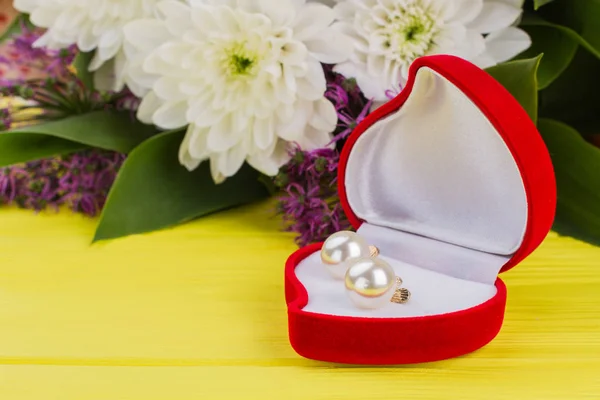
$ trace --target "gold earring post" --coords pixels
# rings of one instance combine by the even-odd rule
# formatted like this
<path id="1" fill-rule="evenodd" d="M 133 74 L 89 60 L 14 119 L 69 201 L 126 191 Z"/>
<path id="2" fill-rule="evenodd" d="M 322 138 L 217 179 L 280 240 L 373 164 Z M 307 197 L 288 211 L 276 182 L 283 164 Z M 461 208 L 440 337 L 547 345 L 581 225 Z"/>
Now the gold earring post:
<path id="1" fill-rule="evenodd" d="M 380 254 L 380 250 L 375 246 L 371 245 L 370 247 L 369 245 L 370 253 L 370 257 L 378 257 Z"/>
<path id="2" fill-rule="evenodd" d="M 404 304 L 408 302 L 411 296 L 409 289 L 399 287 L 403 284 L 403 280 L 399 277 L 396 277 L 396 282 L 397 288 L 391 300 L 391 302 L 398 304 Z"/>

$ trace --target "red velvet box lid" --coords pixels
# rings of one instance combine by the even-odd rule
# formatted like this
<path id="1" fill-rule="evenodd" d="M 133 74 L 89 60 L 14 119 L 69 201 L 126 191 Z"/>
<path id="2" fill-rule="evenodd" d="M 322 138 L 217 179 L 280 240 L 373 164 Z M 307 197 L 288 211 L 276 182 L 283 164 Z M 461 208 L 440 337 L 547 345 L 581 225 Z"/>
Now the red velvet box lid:
<path id="1" fill-rule="evenodd" d="M 496 279 L 497 273 L 511 269 L 538 247 L 551 228 L 556 204 L 556 189 L 552 165 L 546 148 L 533 122 L 507 90 L 481 69 L 457 57 L 441 55 L 419 58 L 412 64 L 407 85 L 397 97 L 372 113 L 351 134 L 342 152 L 339 170 L 339 193 L 344 210 L 354 227 L 384 248 L 388 256 L 455 278 L 453 284 L 471 280 L 496 286 L 496 294 L 480 304 L 421 315 L 416 312 L 400 318 L 387 315 L 351 315 L 340 309 L 341 300 L 331 295 L 331 307 L 327 304 L 329 294 L 308 287 L 321 278 L 314 258 L 321 245 L 301 249 L 290 257 L 286 266 L 286 292 L 289 314 L 290 342 L 300 355 L 318 360 L 362 364 L 396 364 L 431 361 L 462 355 L 481 347 L 494 338 L 502 325 L 506 296 L 504 284 Z M 415 285 L 422 291 L 426 291 L 427 281 Z"/>
<path id="2" fill-rule="evenodd" d="M 508 263 L 502 268 L 503 272 L 513 268 L 539 246 L 550 230 L 553 222 L 556 204 L 556 187 L 551 160 L 545 145 L 534 124 L 523 109 L 504 87 L 479 68 L 457 57 L 442 55 L 419 58 L 412 64 L 408 83 L 400 95 L 371 114 L 352 133 L 342 152 L 339 168 L 339 192 L 344 211 L 354 227 L 358 229 L 363 221 L 356 216 L 349 203 L 345 184 L 348 159 L 361 135 L 379 121 L 398 111 L 405 103 L 412 93 L 418 71 L 422 68 L 429 68 L 441 75 L 465 93 L 468 97 L 485 115 L 496 129 L 509 149 L 519 169 L 526 193 L 528 206 L 527 225 L 521 246 Z"/>

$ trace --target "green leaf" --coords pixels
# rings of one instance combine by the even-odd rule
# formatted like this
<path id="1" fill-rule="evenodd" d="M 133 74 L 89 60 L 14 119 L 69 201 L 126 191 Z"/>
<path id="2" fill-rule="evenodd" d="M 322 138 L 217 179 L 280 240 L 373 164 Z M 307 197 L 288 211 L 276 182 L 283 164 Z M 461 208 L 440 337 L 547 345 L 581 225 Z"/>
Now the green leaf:
<path id="1" fill-rule="evenodd" d="M 548 6 L 540 10 L 542 17 L 550 21 L 570 28 L 581 36 L 596 51 L 592 52 L 598 57 L 600 53 L 600 1 L 596 0 L 557 0 Z"/>
<path id="2" fill-rule="evenodd" d="M 42 124 L 16 129 L 8 132 L 44 135 L 64 139 L 92 147 L 124 153 L 128 153 L 141 143 L 156 133 L 156 128 L 139 122 L 127 112 L 116 112 L 98 111 Z"/>
<path id="3" fill-rule="evenodd" d="M 563 123 L 548 119 L 539 119 L 539 129 L 549 149 L 553 162 L 557 181 L 558 193 L 557 215 L 554 228 L 559 234 L 571 236 L 600 246 L 600 150 L 585 141 L 577 131 Z"/>
<path id="4" fill-rule="evenodd" d="M 180 224 L 211 213 L 248 203 L 267 197 L 268 193 L 264 186 L 258 181 L 259 173 L 246 166 L 238 174 L 219 185 L 213 183 L 207 161 L 191 173 L 179 164 L 178 151 L 185 134 L 183 131 L 174 131 L 161 134 L 143 143 L 132 152 L 124 164 L 110 193 L 103 211 L 95 236 L 94 241 L 99 241 L 148 232 Z"/>
<path id="5" fill-rule="evenodd" d="M 258 176 L 258 181 L 265 187 L 268 192 L 270 196 L 273 196 L 280 192 L 280 190 L 276 185 L 273 178 L 269 176 L 262 174 Z"/>
<path id="6" fill-rule="evenodd" d="M 534 9 L 537 10 L 541 7 L 555 0 L 534 0 Z"/>
<path id="7" fill-rule="evenodd" d="M 598 98 L 600 91 L 600 79 L 598 78 L 600 69 L 600 61 L 588 52 L 580 48 L 566 71 L 546 89 L 540 92 L 540 116 L 559 120 L 573 127 L 579 132 L 584 135 L 600 133 L 600 102 Z"/>
<path id="8" fill-rule="evenodd" d="M 580 44 L 571 37 L 567 35 L 561 30 L 547 26 L 528 26 L 524 28 L 532 39 L 532 46 L 517 58 L 522 59 L 533 58 L 540 54 L 544 55 L 538 70 L 538 90 L 544 89 L 554 82 L 567 68 L 572 61 Z"/>
<path id="9" fill-rule="evenodd" d="M 25 25 L 29 27 L 34 27 L 29 20 L 29 16 L 26 14 L 19 14 L 8 27 L 4 33 L 0 37 L 0 43 L 4 43 L 6 41 L 10 39 L 15 35 L 19 34 L 22 30 L 22 26 Z"/>
<path id="10" fill-rule="evenodd" d="M 89 71 L 89 66 L 94 56 L 94 51 L 90 52 L 79 52 L 76 56 L 73 62 L 73 67 L 75 68 L 77 76 L 88 90 L 94 90 L 94 82 L 93 73 Z"/>
<path id="11" fill-rule="evenodd" d="M 594 32 L 590 34 L 590 32 L 580 34 L 580 33 L 568 25 L 550 22 L 537 15 L 528 14 L 524 16 L 521 22 L 521 26 L 525 27 L 530 26 L 544 26 L 559 30 L 586 49 L 596 57 L 600 59 L 600 25 L 596 22 L 600 17 L 600 8 L 596 12 L 588 11 L 597 19 L 590 20 L 588 24 Z M 559 13 L 563 16 L 570 12 L 571 3 L 568 5 L 562 6 Z M 568 24 L 572 18 L 564 18 L 565 23 Z M 572 3 L 574 6 L 584 0 L 578 0 Z M 575 24 L 580 26 L 580 23 Z"/>
<path id="12" fill-rule="evenodd" d="M 70 154 L 87 148 L 87 146 L 70 141 L 50 136 L 31 133 L 24 133 L 6 132 L 0 134 L 0 167 L 4 167 L 12 165 L 41 159 L 56 156 Z"/>
<path id="13" fill-rule="evenodd" d="M 518 101 L 527 112 L 533 121 L 537 121 L 538 105 L 538 94 L 537 71 L 542 57 L 541 55 L 535 58 L 520 60 L 515 60 L 489 68 L 487 71 L 507 89 Z"/>

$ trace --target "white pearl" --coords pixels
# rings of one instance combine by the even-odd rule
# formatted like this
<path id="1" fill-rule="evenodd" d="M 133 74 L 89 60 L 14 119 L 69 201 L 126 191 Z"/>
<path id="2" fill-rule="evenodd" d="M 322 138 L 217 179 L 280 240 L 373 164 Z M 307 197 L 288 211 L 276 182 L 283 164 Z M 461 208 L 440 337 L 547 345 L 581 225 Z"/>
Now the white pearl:
<path id="1" fill-rule="evenodd" d="M 349 231 L 341 231 L 330 236 L 325 242 L 321 250 L 321 259 L 329 272 L 333 277 L 340 280 L 344 279 L 347 270 L 349 266 L 350 261 L 369 256 L 370 250 L 368 243 L 359 234 Z"/>
<path id="2" fill-rule="evenodd" d="M 379 258 L 362 258 L 352 262 L 346 274 L 345 281 L 346 292 L 351 301 L 358 307 L 364 309 L 376 309 L 384 306 L 391 301 L 396 289 L 396 277 L 393 268 L 386 262 Z"/>

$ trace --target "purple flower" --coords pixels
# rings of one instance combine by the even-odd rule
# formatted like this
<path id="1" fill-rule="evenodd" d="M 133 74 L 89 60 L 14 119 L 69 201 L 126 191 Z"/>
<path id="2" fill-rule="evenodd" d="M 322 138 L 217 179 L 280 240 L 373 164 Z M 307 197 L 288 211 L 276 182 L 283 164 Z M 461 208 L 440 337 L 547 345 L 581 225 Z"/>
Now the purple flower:
<path id="1" fill-rule="evenodd" d="M 326 75 L 328 78 L 328 89 L 325 95 L 335 106 L 338 116 L 338 126 L 331 143 L 335 143 L 347 138 L 354 129 L 370 112 L 373 102 L 372 100 L 368 100 L 363 96 L 358 87 L 355 80 L 349 80 L 340 75 L 326 69 Z"/>
<path id="2" fill-rule="evenodd" d="M 37 28 L 32 28 L 23 23 L 22 24 L 20 33 L 13 36 L 7 43 L 7 56 L 0 58 L 0 62 L 9 66 L 11 72 L 19 74 L 19 76 L 11 81 L 17 84 L 21 84 L 31 78 L 32 74 L 40 78 L 63 79 L 71 76 L 70 67 L 76 54 L 76 46 L 72 46 L 67 49 L 58 50 L 54 50 L 43 47 L 35 47 L 34 44 L 43 34 L 44 30 Z"/>
<path id="3" fill-rule="evenodd" d="M 339 150 L 348 136 L 369 113 L 373 103 L 365 98 L 354 80 L 349 80 L 333 72 L 330 66 L 324 66 L 328 84 L 325 96 L 333 103 L 338 115 L 338 125 L 329 147 L 312 151 L 305 151 L 297 146 L 291 150 L 291 161 L 283 167 L 275 180 L 276 186 L 282 190 L 278 203 L 278 212 L 283 215 L 286 226 L 286 230 L 297 234 L 296 241 L 300 246 L 322 241 L 332 234 L 339 231 L 349 229 L 350 225 L 340 204 L 337 189 L 337 175 L 339 159 Z"/>
<path id="4" fill-rule="evenodd" d="M 44 32 L 40 29 L 23 26 L 22 32 L 14 36 L 8 43 L 8 56 L 1 58 L 0 62 L 8 64 L 10 70 L 21 72 L 11 79 L 0 79 L 0 94 L 7 96 L 18 96 L 29 101 L 28 105 L 22 105 L 13 111 L 12 115 L 17 115 L 19 111 L 34 107 L 43 111 L 34 115 L 34 120 L 23 121 L 31 124 L 99 110 L 135 111 L 139 106 L 140 100 L 127 90 L 116 93 L 110 92 L 100 92 L 86 86 L 76 74 L 72 66 L 74 60 L 77 54 L 77 47 L 73 46 L 62 50 L 34 47 L 34 44 Z"/>
<path id="5" fill-rule="evenodd" d="M 276 184 L 284 190 L 279 198 L 278 208 L 286 223 L 286 230 L 298 234 L 296 240 L 298 244 L 302 246 L 322 240 L 334 232 L 349 227 L 341 208 L 337 196 L 337 170 L 339 155 L 337 150 L 328 148 L 306 152 L 296 147 L 291 151 L 292 161 L 282 169 L 276 180 Z"/>
<path id="6" fill-rule="evenodd" d="M 35 161 L 20 165 L 10 167 L 0 170 L 0 204 L 14 204 L 22 208 L 39 211 L 49 208 L 57 209 L 62 206 L 66 206 L 75 211 L 91 216 L 95 216 L 102 210 L 111 187 L 126 156 L 117 153 L 98 150 L 88 150 L 72 155 Z"/>
<path id="7" fill-rule="evenodd" d="M 369 100 L 361 112 L 355 117 L 350 116 L 345 110 L 338 111 L 338 131 L 341 127 L 342 131 L 336 134 L 332 140 L 331 144 L 335 143 L 343 139 L 345 139 L 353 132 L 357 125 L 363 121 L 364 119 L 370 112 L 373 102 L 372 100 Z"/>
<path id="8" fill-rule="evenodd" d="M 0 132 L 6 130 L 10 129 L 12 125 L 12 113 L 10 109 L 11 108 L 3 108 L 1 109 L 0 110 Z"/>
<path id="9" fill-rule="evenodd" d="M 385 94 L 388 99 L 391 100 L 398 96 L 403 89 L 402 85 L 399 85 L 398 88 L 395 88 L 386 90 Z"/>
<path id="10" fill-rule="evenodd" d="M 98 110 L 113 111 L 136 111 L 140 100 L 127 90 L 117 93 L 106 93 L 95 91 L 88 87 L 76 76 L 72 66 L 77 50 L 75 46 L 61 50 L 33 47 L 44 31 L 23 26 L 20 34 L 14 36 L 8 43 L 8 55 L 0 59 L 0 63 L 8 64 L 10 70 L 20 72 L 15 78 L 0 80 L 0 94 L 7 96 L 18 96 L 28 101 L 9 104 L 9 108 L 0 109 L 0 131 L 9 129 L 13 126 L 37 123 Z M 125 159 L 125 155 L 99 150 L 89 150 L 70 155 L 40 160 L 0 169 L 0 204 L 13 204 L 23 208 L 41 210 L 66 206 L 77 212 L 92 216 L 97 215 L 102 209 L 119 170 Z M 42 109 L 42 113 L 23 113 L 30 108 Z"/>

